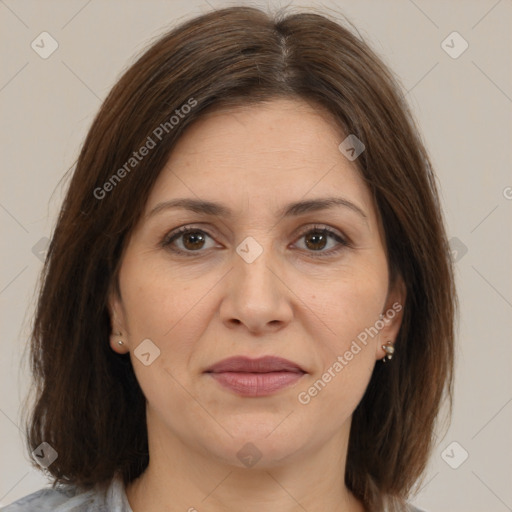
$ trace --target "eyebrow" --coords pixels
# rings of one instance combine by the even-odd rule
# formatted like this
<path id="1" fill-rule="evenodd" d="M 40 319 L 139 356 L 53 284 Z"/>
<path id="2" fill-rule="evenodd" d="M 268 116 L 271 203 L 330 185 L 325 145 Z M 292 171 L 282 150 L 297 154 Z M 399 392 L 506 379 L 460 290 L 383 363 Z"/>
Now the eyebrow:
<path id="1" fill-rule="evenodd" d="M 364 211 L 357 205 L 341 197 L 329 197 L 295 202 L 286 205 L 277 212 L 277 218 L 281 219 L 332 208 L 335 207 L 345 207 L 355 212 L 359 215 L 367 222 L 368 218 Z M 223 217 L 229 217 L 233 215 L 232 210 L 226 206 L 212 201 L 200 200 L 189 198 L 178 198 L 157 204 L 149 213 L 147 217 L 151 217 L 165 210 L 177 208 L 185 209 L 195 213 Z"/>

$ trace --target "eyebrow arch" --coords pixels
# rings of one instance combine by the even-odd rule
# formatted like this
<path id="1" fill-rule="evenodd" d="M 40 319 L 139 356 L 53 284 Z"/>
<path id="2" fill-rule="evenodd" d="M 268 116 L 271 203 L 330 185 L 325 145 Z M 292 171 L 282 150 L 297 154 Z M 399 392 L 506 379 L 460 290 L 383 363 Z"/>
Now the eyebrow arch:
<path id="1" fill-rule="evenodd" d="M 282 219 L 288 217 L 298 216 L 307 213 L 332 208 L 338 206 L 343 206 L 355 212 L 359 215 L 367 222 L 368 218 L 364 211 L 357 205 L 341 197 L 328 197 L 290 203 L 277 212 L 277 218 Z M 233 213 L 231 209 L 222 204 L 210 201 L 187 198 L 178 198 L 157 204 L 149 213 L 147 217 L 151 217 L 167 209 L 180 208 L 201 214 L 223 217 L 231 217 Z"/>

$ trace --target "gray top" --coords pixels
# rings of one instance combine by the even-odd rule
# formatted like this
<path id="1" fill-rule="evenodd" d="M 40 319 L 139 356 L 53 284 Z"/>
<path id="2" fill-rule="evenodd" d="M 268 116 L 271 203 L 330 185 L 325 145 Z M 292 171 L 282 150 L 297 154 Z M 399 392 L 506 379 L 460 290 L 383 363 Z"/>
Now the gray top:
<path id="1" fill-rule="evenodd" d="M 75 486 L 67 485 L 58 485 L 55 489 L 49 488 L 41 489 L 16 501 L 5 507 L 0 509 L 0 512 L 133 512 L 127 499 L 121 477 L 116 474 L 106 490 L 100 491 L 96 488 L 88 491 L 78 490 Z"/>
<path id="2" fill-rule="evenodd" d="M 88 491 L 77 492 L 76 487 L 69 485 L 59 485 L 55 489 L 49 488 L 41 489 L 16 501 L 5 507 L 1 508 L 0 512 L 133 512 L 129 504 L 120 475 L 115 476 L 106 490 L 102 491 L 95 489 Z M 410 512 L 425 512 L 410 505 Z"/>

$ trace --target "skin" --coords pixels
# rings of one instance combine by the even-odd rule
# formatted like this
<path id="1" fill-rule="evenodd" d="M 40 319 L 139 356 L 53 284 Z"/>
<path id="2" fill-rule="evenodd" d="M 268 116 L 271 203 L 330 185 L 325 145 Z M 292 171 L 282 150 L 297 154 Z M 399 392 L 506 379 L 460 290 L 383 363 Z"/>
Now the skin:
<path id="1" fill-rule="evenodd" d="M 280 99 L 264 104 L 211 113 L 194 123 L 180 139 L 148 198 L 144 215 L 132 233 L 119 272 L 120 298 L 112 292 L 109 302 L 113 333 L 110 347 L 120 354 L 129 351 L 136 376 L 146 398 L 150 464 L 144 473 L 127 487 L 126 494 L 134 512 L 187 511 L 258 511 L 275 512 L 364 511 L 364 507 L 344 485 L 345 462 L 352 414 L 363 395 L 377 360 L 384 358 L 383 343 L 396 340 L 402 314 L 396 314 L 343 368 L 306 406 L 298 401 L 298 393 L 306 391 L 350 348 L 352 341 L 397 302 L 404 304 L 405 296 L 402 282 L 390 289 L 382 228 L 370 192 L 355 166 L 337 148 L 346 136 L 319 108 L 298 100 Z M 203 372 L 214 363 L 233 355 L 287 357 L 308 372 L 296 384 L 264 397 L 242 397 L 225 388 Z M 344 198 L 362 209 L 366 218 L 347 207 L 335 207 L 280 220 L 275 212 L 290 202 L 334 196 Z M 223 218 L 179 209 L 165 209 L 150 217 L 149 213 L 157 204 L 179 197 L 216 201 L 234 210 L 232 217 Z M 203 231 L 204 243 L 182 236 L 171 245 L 192 255 L 180 255 L 161 245 L 168 234 L 184 224 Z M 150 339 L 161 353 L 150 365 L 144 365 L 133 353 L 143 339 Z M 264 251 L 250 264 L 240 257 L 235 249 L 250 235 Z M 329 237 L 321 244 L 309 233 L 316 223 L 350 239 L 348 247 Z M 247 442 L 255 445 L 261 458 L 250 468 L 237 455 Z M 314 256 L 337 248 L 341 251 L 322 257 Z"/>

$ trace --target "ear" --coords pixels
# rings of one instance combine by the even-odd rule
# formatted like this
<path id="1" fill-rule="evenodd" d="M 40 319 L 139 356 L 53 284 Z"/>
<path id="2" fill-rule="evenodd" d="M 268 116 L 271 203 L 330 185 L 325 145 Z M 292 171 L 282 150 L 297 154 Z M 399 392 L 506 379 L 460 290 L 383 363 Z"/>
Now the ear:
<path id="1" fill-rule="evenodd" d="M 128 332 L 126 326 L 126 317 L 121 298 L 116 290 L 112 288 L 109 292 L 107 305 L 111 322 L 110 346 L 114 352 L 121 354 L 125 354 L 129 351 L 128 336 Z M 119 340 L 124 343 L 120 345 Z"/>
<path id="2" fill-rule="evenodd" d="M 378 342 L 376 348 L 376 360 L 382 359 L 387 355 L 382 346 L 389 342 L 394 345 L 402 323 L 406 299 L 406 288 L 401 276 L 397 276 L 393 286 L 389 290 L 385 305 L 380 320 L 384 325 L 379 332 Z"/>

